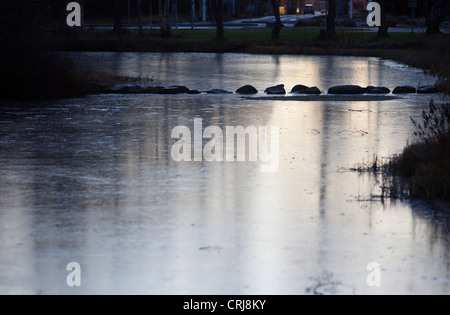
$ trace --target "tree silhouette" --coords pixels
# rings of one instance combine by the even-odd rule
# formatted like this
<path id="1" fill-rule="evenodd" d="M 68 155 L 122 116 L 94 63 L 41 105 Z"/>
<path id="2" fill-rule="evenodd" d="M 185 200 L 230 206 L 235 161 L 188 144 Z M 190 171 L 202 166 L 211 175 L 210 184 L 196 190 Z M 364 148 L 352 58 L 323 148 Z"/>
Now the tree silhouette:
<path id="1" fill-rule="evenodd" d="M 326 32 L 326 36 L 329 38 L 336 38 L 337 36 L 335 28 L 336 8 L 336 0 L 328 0 L 328 8 L 327 19 Z"/>
<path id="2" fill-rule="evenodd" d="M 143 30 L 142 13 L 142 0 L 137 0 L 137 9 L 138 19 L 139 31 L 139 35 L 143 35 Z"/>
<path id="3" fill-rule="evenodd" d="M 118 0 L 114 0 L 114 17 L 113 28 L 113 32 L 117 34 L 121 37 L 122 35 L 122 25 L 121 18 L 120 5 L 120 1 Z"/>
<path id="4" fill-rule="evenodd" d="M 387 21 L 386 16 L 385 0 L 378 0 L 379 5 L 380 3 L 381 11 L 381 25 L 378 29 L 377 37 L 388 37 L 388 30 L 389 26 Z"/>
<path id="5" fill-rule="evenodd" d="M 223 9 L 223 0 L 214 0 L 214 15 L 216 22 L 216 40 L 220 41 L 225 40 L 224 30 Z"/>
<path id="6" fill-rule="evenodd" d="M 276 20 L 274 27 L 272 30 L 272 34 L 271 36 L 272 40 L 279 40 L 281 31 L 282 25 L 280 17 L 279 5 L 277 0 L 271 0 L 272 6 Z"/>
<path id="7" fill-rule="evenodd" d="M 171 37 L 171 22 L 170 15 L 172 4 L 171 6 L 172 2 L 171 0 L 158 0 L 159 12 L 160 24 L 161 36 L 164 38 Z"/>

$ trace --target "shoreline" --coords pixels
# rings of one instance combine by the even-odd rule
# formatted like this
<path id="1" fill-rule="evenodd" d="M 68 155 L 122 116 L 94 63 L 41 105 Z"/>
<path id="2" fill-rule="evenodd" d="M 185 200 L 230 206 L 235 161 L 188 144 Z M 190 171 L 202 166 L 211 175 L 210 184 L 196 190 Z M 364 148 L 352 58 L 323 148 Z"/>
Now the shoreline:
<path id="1" fill-rule="evenodd" d="M 393 33 L 387 38 L 377 40 L 374 33 L 351 31 L 338 31 L 338 40 L 329 40 L 319 39 L 320 28 L 287 28 L 282 30 L 280 41 L 270 41 L 270 29 L 254 30 L 228 30 L 225 34 L 228 40 L 220 41 L 214 40 L 214 30 L 176 30 L 171 38 L 162 39 L 157 31 L 146 31 L 142 37 L 135 31 L 126 31 L 121 38 L 111 32 L 86 30 L 67 36 L 58 35 L 48 44 L 54 51 L 69 52 L 156 52 L 179 53 L 228 53 L 280 55 L 331 56 L 375 57 L 390 60 L 423 70 L 427 73 L 437 76 L 436 88 L 443 93 L 450 93 L 450 38 L 449 34 L 430 35 L 426 34 Z"/>
<path id="2" fill-rule="evenodd" d="M 427 34 L 391 33 L 388 38 L 378 39 L 375 33 L 353 30 L 338 30 L 338 40 L 319 39 L 320 28 L 301 27 L 283 28 L 278 41 L 271 41 L 271 29 L 226 30 L 226 41 L 214 41 L 215 30 L 173 30 L 173 37 L 162 39 L 157 30 L 144 31 L 144 35 L 139 35 L 137 31 L 125 31 L 121 37 L 110 31 L 100 30 L 82 30 L 71 32 L 44 32 L 37 40 L 45 50 L 36 50 L 34 55 L 26 55 L 22 57 L 34 67 L 15 74 L 16 78 L 11 79 L 5 74 L 5 80 L 10 80 L 6 87 L 2 87 L 3 99 L 32 100 L 40 100 L 70 97 L 78 97 L 97 93 L 107 85 L 112 85 L 140 80 L 134 77 L 114 79 L 99 71 L 86 75 L 87 71 L 78 69 L 75 62 L 67 58 L 54 56 L 62 52 L 156 52 L 179 53 L 234 53 L 262 55 L 345 56 L 364 57 L 368 58 L 375 57 L 393 61 L 419 69 L 437 77 L 435 87 L 439 92 L 450 94 L 450 34 L 431 35 Z M 6 64 L 7 69 L 21 66 L 23 61 L 14 66 L 16 54 L 5 54 L 11 61 Z"/>

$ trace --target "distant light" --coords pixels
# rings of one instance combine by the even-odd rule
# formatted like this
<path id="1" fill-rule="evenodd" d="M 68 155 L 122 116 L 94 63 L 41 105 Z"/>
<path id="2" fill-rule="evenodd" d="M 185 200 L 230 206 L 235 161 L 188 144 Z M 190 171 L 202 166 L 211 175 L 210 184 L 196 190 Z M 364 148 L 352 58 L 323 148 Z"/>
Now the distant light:
<path id="1" fill-rule="evenodd" d="M 297 15 L 300 14 L 300 9 L 298 8 L 297 7 L 296 12 Z"/>

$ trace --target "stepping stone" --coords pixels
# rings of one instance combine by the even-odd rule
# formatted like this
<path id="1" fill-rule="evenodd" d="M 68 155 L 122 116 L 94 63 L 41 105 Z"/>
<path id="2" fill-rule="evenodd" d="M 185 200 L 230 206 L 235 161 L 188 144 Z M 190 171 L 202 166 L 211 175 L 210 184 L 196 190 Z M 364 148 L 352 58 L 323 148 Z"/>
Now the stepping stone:
<path id="1" fill-rule="evenodd" d="M 301 92 L 305 90 L 308 89 L 308 86 L 303 85 L 299 84 L 299 85 L 294 86 L 291 91 L 291 93 L 303 93 Z"/>
<path id="2" fill-rule="evenodd" d="M 309 94 L 318 95 L 322 93 L 317 87 L 311 87 L 301 92 L 303 94 Z"/>
<path id="3" fill-rule="evenodd" d="M 368 86 L 366 89 L 368 94 L 388 94 L 390 93 L 390 89 L 386 87 L 380 87 Z"/>
<path id="4" fill-rule="evenodd" d="M 114 87 L 105 89 L 104 93 L 115 94 L 141 94 L 146 93 L 146 89 L 142 87 L 135 84 L 119 84 L 115 86 Z"/>
<path id="5" fill-rule="evenodd" d="M 257 94 L 258 92 L 258 90 L 254 87 L 250 85 L 246 85 L 241 87 L 235 92 L 238 94 L 250 95 L 251 94 Z"/>
<path id="6" fill-rule="evenodd" d="M 337 86 L 334 86 L 330 88 L 329 87 L 328 94 L 351 94 L 349 95 L 364 94 L 366 91 L 367 90 L 361 87 L 362 86 L 355 85 L 341 85 Z"/>
<path id="7" fill-rule="evenodd" d="M 165 87 L 157 86 L 159 87 L 154 87 L 150 86 L 145 89 L 145 93 L 152 94 L 160 94 L 160 90 L 163 89 L 165 89 Z"/>
<path id="8" fill-rule="evenodd" d="M 419 90 L 418 88 L 417 93 L 424 94 L 431 94 L 438 93 L 438 90 L 435 88 L 431 86 L 422 86 L 424 87 L 419 87 Z"/>
<path id="9" fill-rule="evenodd" d="M 285 85 L 281 84 L 280 85 L 269 87 L 264 91 L 265 93 L 270 94 L 278 94 L 278 95 L 282 94 L 286 94 L 286 89 L 285 91 L 284 86 Z"/>
<path id="10" fill-rule="evenodd" d="M 395 94 L 401 94 L 416 93 L 416 89 L 414 87 L 408 86 L 397 86 L 393 91 L 392 93 Z"/>
<path id="11" fill-rule="evenodd" d="M 181 86 L 171 86 L 171 87 L 160 89 L 159 94 L 185 94 L 189 92 L 190 91 L 187 87 Z"/>

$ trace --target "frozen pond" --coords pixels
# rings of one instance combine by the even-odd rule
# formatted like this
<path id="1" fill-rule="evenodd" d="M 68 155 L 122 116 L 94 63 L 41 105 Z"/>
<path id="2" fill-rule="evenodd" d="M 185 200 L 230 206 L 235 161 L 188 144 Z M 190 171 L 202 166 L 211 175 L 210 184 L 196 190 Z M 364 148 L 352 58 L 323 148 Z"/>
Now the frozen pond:
<path id="1" fill-rule="evenodd" d="M 358 163 L 371 161 L 374 155 L 387 157 L 400 151 L 411 136 L 410 116 L 418 116 L 432 96 L 412 95 L 397 100 L 352 102 L 310 102 L 245 100 L 236 95 L 102 95 L 32 104 L 3 104 L 0 114 L 0 293 L 59 294 L 120 294 L 124 293 L 155 294 L 450 294 L 449 221 L 422 205 L 371 201 L 370 195 L 379 193 L 378 180 L 371 175 L 341 171 Z M 218 88 L 234 91 L 244 84 L 251 84 L 263 91 L 266 87 L 283 83 L 288 91 L 296 84 L 317 86 L 322 90 L 337 84 L 382 85 L 392 88 L 398 85 L 433 84 L 435 79 L 418 70 L 375 58 L 189 54 L 75 53 L 83 67 L 97 68 L 116 74 L 153 78 L 155 85 L 181 84 L 199 90 Z M 173 127 L 184 126 L 194 130 L 194 118 L 202 118 L 203 127 L 217 126 L 225 130 L 227 126 L 279 126 L 279 166 L 276 172 L 261 172 L 261 161 L 188 161 L 175 162 L 170 152 L 176 140 L 171 138 Z M 66 265 L 75 261 L 81 265 L 81 287 L 68 287 Z M 371 262 L 380 265 L 379 287 L 367 284 L 372 271 L 366 269 Z"/>

